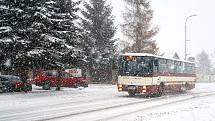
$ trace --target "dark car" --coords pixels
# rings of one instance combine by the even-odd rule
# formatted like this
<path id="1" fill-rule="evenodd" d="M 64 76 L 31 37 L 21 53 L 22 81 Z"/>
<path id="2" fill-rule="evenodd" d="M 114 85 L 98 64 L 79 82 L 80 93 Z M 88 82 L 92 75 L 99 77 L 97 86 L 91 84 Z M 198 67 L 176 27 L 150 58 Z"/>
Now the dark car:
<path id="1" fill-rule="evenodd" d="M 0 93 L 4 92 L 3 91 L 3 86 L 0 80 Z"/>
<path id="2" fill-rule="evenodd" d="M 59 72 L 55 70 L 49 70 L 47 71 L 43 71 L 38 74 L 37 75 L 34 79 L 34 81 L 35 85 L 40 86 L 45 90 L 49 90 L 51 86 L 52 87 L 56 87 L 58 83 L 59 79 L 60 80 L 61 86 L 64 87 L 81 87 L 79 86 L 84 87 L 88 87 L 88 82 L 87 84 L 86 78 L 82 77 L 72 77 L 72 75 L 71 74 L 64 71 L 62 71 L 60 76 L 59 77 Z"/>
<path id="3" fill-rule="evenodd" d="M 22 91 L 31 91 L 32 89 L 32 85 L 28 82 L 24 80 L 23 81 L 20 77 L 11 75 L 0 75 L 0 81 L 2 85 L 2 92 L 7 92 Z"/>

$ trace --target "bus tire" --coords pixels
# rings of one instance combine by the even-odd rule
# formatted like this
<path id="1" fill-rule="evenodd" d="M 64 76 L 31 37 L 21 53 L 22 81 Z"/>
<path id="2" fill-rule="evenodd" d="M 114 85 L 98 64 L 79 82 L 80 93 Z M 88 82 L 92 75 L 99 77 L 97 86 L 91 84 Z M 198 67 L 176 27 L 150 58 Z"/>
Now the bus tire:
<path id="1" fill-rule="evenodd" d="M 159 97 L 163 95 L 164 93 L 164 85 L 165 87 L 164 83 L 160 83 L 160 85 L 158 87 L 157 96 L 159 96 Z"/>
<path id="2" fill-rule="evenodd" d="M 185 89 L 188 90 L 190 89 L 190 84 L 186 82 L 185 85 Z"/>

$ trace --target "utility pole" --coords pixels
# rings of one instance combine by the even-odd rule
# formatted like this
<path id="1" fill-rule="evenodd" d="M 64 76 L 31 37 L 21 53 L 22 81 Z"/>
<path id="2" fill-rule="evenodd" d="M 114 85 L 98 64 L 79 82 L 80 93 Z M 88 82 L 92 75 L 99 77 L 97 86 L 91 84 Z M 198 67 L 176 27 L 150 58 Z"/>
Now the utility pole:
<path id="1" fill-rule="evenodd" d="M 185 59 L 183 60 L 187 60 L 187 54 L 188 56 L 187 51 L 187 41 L 190 41 L 188 40 L 187 39 L 187 23 L 188 19 L 192 17 L 196 16 L 198 15 L 194 14 L 192 15 L 191 15 L 186 18 L 185 25 Z"/>

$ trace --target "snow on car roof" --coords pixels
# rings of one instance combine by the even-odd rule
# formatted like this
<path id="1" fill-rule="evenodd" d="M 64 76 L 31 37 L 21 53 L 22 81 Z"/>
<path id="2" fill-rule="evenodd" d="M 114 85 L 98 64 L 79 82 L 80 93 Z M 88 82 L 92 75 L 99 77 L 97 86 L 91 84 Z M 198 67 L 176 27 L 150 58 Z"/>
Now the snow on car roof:
<path id="1" fill-rule="evenodd" d="M 20 80 L 20 77 L 19 76 L 9 75 L 0 75 L 0 77 L 10 79 L 15 79 Z"/>
<path id="2" fill-rule="evenodd" d="M 0 76 L 5 77 L 11 77 L 16 78 L 20 78 L 20 77 L 12 75 L 0 75 Z"/>
<path id="3" fill-rule="evenodd" d="M 165 59 L 171 60 L 184 62 L 189 63 L 195 64 L 194 63 L 194 62 L 187 61 L 178 59 L 170 58 L 165 57 L 151 54 L 147 53 L 124 53 L 126 54 L 122 54 L 122 56 L 144 56 L 153 57 Z"/>

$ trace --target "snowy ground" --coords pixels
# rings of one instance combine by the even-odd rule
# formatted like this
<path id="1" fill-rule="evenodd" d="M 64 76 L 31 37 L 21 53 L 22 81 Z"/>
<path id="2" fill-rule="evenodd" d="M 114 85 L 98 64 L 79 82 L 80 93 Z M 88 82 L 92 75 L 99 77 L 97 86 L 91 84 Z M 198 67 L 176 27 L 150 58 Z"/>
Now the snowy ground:
<path id="1" fill-rule="evenodd" d="M 130 97 L 129 98 L 127 93 L 118 93 L 115 85 L 91 85 L 87 88 L 82 89 L 67 88 L 63 88 L 62 91 L 56 91 L 53 89 L 48 91 L 44 91 L 39 87 L 34 87 L 32 92 L 26 93 L 22 92 L 12 93 L 4 93 L 0 94 L 0 121 L 19 121 L 37 120 L 76 121 L 91 121 L 95 120 L 102 121 L 110 120 L 117 121 L 172 121 L 192 121 L 215 121 L 215 83 L 198 83 L 195 89 L 184 94 L 167 94 L 161 97 L 153 98 L 146 98 L 142 96 Z"/>
<path id="2" fill-rule="evenodd" d="M 215 121 L 215 101 L 214 103 L 215 96 L 211 96 L 213 97 L 206 97 L 198 98 L 194 100 L 185 101 L 167 105 L 158 107 L 156 108 L 146 110 L 127 116 L 116 119 L 114 120 L 131 121 Z"/>
<path id="3" fill-rule="evenodd" d="M 195 89 L 190 92 L 186 94 L 189 95 L 193 95 L 197 94 L 194 98 L 190 98 L 180 101 L 163 105 L 162 105 L 137 112 L 134 113 L 130 115 L 118 117 L 118 118 L 114 120 L 119 121 L 119 120 L 124 121 L 215 121 L 215 97 L 214 93 L 213 93 L 215 89 L 214 87 L 214 83 L 212 84 L 197 84 L 197 85 L 196 89 Z M 208 92 L 210 93 L 200 93 L 202 92 Z"/>

